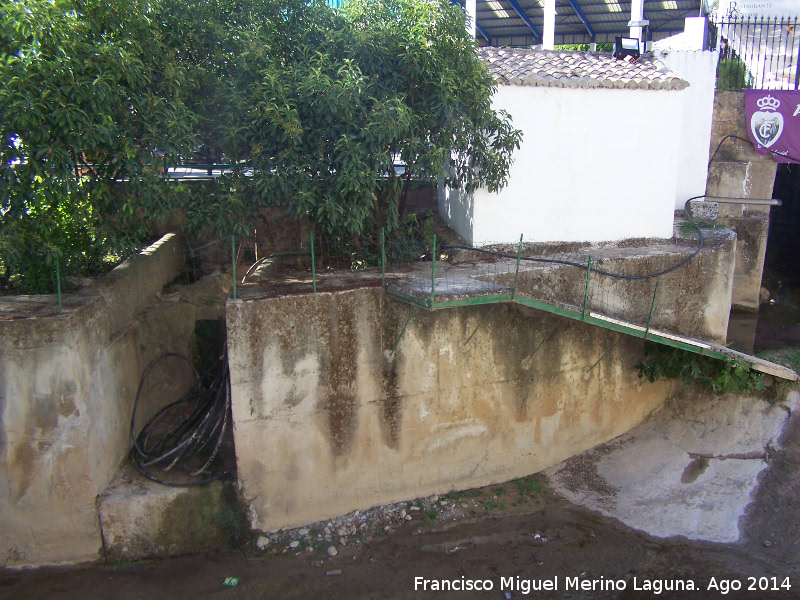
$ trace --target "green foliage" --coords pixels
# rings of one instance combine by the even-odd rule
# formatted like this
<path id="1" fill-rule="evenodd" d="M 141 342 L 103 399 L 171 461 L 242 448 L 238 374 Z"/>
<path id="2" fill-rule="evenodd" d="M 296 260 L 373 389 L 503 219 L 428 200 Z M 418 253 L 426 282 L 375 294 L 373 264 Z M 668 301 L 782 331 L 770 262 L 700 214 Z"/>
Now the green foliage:
<path id="1" fill-rule="evenodd" d="M 800 349 L 794 348 L 782 349 L 766 350 L 758 353 L 759 357 L 764 359 L 793 369 L 795 372 L 800 373 Z"/>
<path id="2" fill-rule="evenodd" d="M 724 229 L 725 225 L 717 221 L 703 220 L 695 220 L 693 222 L 686 220 L 688 221 L 680 221 L 679 228 L 682 235 L 687 236 L 694 234 L 697 228 L 706 229 Z"/>
<path id="3" fill-rule="evenodd" d="M 734 58 L 722 59 L 718 62 L 716 91 L 736 91 L 752 87 L 753 78 L 746 65 L 739 57 Z"/>
<path id="4" fill-rule="evenodd" d="M 473 190 L 482 185 L 494 192 L 505 185 L 512 154 L 522 139 L 507 115 L 490 109 L 494 84 L 464 27 L 464 11 L 444 0 L 353 0 L 337 11 L 318 0 L 18 0 L 4 3 L 0 18 L 0 288 L 50 289 L 55 259 L 72 273 L 78 264 L 96 264 L 130 252 L 177 209 L 185 215 L 189 234 L 246 235 L 260 206 L 283 205 L 313 222 L 319 234 L 353 236 L 387 227 L 390 232 L 404 229 L 404 200 L 413 181 L 444 179 L 448 185 Z M 238 168 L 213 182 L 179 185 L 166 179 L 167 167 L 183 161 L 231 163 Z M 405 163 L 405 173 L 398 177 L 393 166 L 397 159 Z"/>
<path id="5" fill-rule="evenodd" d="M 528 476 L 526 477 L 514 480 L 513 482 L 517 488 L 519 495 L 523 497 L 536 496 L 545 493 L 545 489 L 539 479 L 535 476 Z"/>
<path id="6" fill-rule="evenodd" d="M 132 245 L 155 220 L 171 209 L 163 200 L 163 169 L 191 139 L 192 118 L 182 103 L 182 73 L 174 64 L 153 21 L 154 6 L 146 1 L 19 0 L 4 3 L 0 16 L 0 237 L 1 287 L 15 286 L 34 291 L 52 290 L 53 264 L 57 259 L 67 272 L 81 264 L 99 263 L 111 253 Z"/>
<path id="7" fill-rule="evenodd" d="M 463 11 L 444 0 L 353 0 L 340 12 L 317 6 L 313 27 L 304 22 L 299 36 L 276 57 L 266 61 L 250 93 L 250 162 L 255 169 L 254 194 L 262 204 L 289 204 L 298 216 L 307 216 L 322 233 L 358 234 L 370 228 L 398 227 L 408 186 L 415 179 L 432 180 L 445 175 L 448 185 L 473 190 L 483 184 L 494 192 L 505 184 L 513 150 L 519 146 L 521 134 L 512 128 L 508 116 L 491 110 L 490 101 L 494 85 L 485 66 L 476 56 L 474 42 L 465 31 Z M 406 164 L 402 182 L 393 168 L 396 159 Z"/>
<path id="8" fill-rule="evenodd" d="M 723 360 L 707 357 L 698 354 L 667 346 L 647 342 L 645 346 L 645 360 L 637 365 L 640 378 L 645 378 L 652 383 L 664 376 L 670 379 L 681 379 L 685 385 L 697 384 L 717 394 L 736 393 L 746 393 L 764 388 L 763 374 L 754 371 L 742 360 L 727 358 Z"/>

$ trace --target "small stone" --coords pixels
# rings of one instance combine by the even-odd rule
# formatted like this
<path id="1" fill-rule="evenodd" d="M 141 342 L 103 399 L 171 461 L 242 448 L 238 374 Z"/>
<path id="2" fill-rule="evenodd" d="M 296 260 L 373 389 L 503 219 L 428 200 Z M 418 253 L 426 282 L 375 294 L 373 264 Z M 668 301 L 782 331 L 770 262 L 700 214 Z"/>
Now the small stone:
<path id="1" fill-rule="evenodd" d="M 342 537 L 340 537 L 339 541 L 340 545 L 345 546 L 346 546 L 347 541 L 346 538 Z"/>
<path id="2" fill-rule="evenodd" d="M 461 503 L 460 505 L 461 507 L 466 509 L 467 507 L 468 509 L 468 505 L 465 503 Z"/>
<path id="3" fill-rule="evenodd" d="M 303 536 L 308 536 L 309 532 L 309 529 L 307 528 L 302 528 L 297 531 L 298 535 Z"/>
<path id="4" fill-rule="evenodd" d="M 323 532 L 325 536 L 329 536 L 331 533 L 330 528 L 326 526 L 323 530 Z"/>
<path id="5" fill-rule="evenodd" d="M 406 517 L 407 513 L 408 512 L 404 509 L 400 511 L 400 518 L 403 519 Z"/>
<path id="6" fill-rule="evenodd" d="M 387 525 L 387 526 L 384 527 L 384 530 L 387 531 L 391 531 L 391 527 Z"/>
<path id="7" fill-rule="evenodd" d="M 329 546 L 327 549 L 327 554 L 330 556 L 335 556 L 339 553 L 338 552 L 335 546 Z"/>
<path id="8" fill-rule="evenodd" d="M 339 536 L 343 536 L 347 535 L 347 529 L 343 527 L 340 527 L 337 532 Z"/>
<path id="9" fill-rule="evenodd" d="M 438 495 L 434 495 L 430 497 L 430 501 L 434 503 L 439 501 L 439 497 Z"/>
<path id="10" fill-rule="evenodd" d="M 767 540 L 762 544 L 766 547 L 770 547 L 772 544 L 772 542 L 768 540 Z"/>
<path id="11" fill-rule="evenodd" d="M 412 516 L 408 514 L 403 518 L 407 521 L 408 521 L 412 520 Z"/>
<path id="12" fill-rule="evenodd" d="M 300 542 L 296 540 L 290 542 L 289 547 L 293 549 L 298 547 L 300 544 Z"/>
<path id="13" fill-rule="evenodd" d="M 270 541 L 268 537 L 266 536 L 259 536 L 256 542 L 257 547 L 258 549 L 263 550 L 268 546 L 269 546 Z"/>
<path id="14" fill-rule="evenodd" d="M 419 511 L 420 509 L 420 507 L 416 506 L 411 506 L 409 509 L 409 510 L 414 511 Z"/>

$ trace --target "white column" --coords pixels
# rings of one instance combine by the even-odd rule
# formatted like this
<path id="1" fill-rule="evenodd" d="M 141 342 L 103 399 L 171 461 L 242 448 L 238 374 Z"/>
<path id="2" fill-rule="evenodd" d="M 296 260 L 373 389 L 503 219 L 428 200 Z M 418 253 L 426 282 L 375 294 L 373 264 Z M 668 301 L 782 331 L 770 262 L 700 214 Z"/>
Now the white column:
<path id="1" fill-rule="evenodd" d="M 545 0 L 544 5 L 543 49 L 550 50 L 554 49 L 556 5 L 556 0 Z"/>
<path id="2" fill-rule="evenodd" d="M 642 21 L 644 17 L 644 8 L 643 10 L 644 0 L 631 0 L 631 14 L 630 21 Z M 642 41 L 642 27 L 630 27 L 630 37 Z"/>
<path id="3" fill-rule="evenodd" d="M 472 38 L 476 38 L 477 11 L 477 0 L 466 0 L 466 10 L 469 20 L 468 30 Z"/>

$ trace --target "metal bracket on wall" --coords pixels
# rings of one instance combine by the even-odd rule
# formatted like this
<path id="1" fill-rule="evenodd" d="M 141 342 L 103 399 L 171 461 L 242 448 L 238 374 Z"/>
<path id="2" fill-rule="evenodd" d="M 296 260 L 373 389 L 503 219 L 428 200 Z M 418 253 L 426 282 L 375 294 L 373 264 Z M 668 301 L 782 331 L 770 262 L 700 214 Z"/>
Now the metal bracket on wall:
<path id="1" fill-rule="evenodd" d="M 417 307 L 415 306 L 412 311 L 409 315 L 394 345 L 390 355 L 394 355 L 397 347 L 405 331 L 407 326 L 417 310 Z"/>

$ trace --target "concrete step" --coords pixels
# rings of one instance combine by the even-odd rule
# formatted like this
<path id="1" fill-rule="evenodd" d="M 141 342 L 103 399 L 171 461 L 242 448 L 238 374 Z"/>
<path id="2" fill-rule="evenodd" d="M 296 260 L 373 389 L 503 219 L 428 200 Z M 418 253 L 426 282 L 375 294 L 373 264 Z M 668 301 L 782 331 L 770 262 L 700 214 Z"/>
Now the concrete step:
<path id="1" fill-rule="evenodd" d="M 226 501 L 225 486 L 233 486 L 220 480 L 196 487 L 170 487 L 145 479 L 127 461 L 119 470 L 110 485 L 98 498 L 98 508 L 105 556 L 107 560 L 135 560 L 178 555 L 207 550 L 226 545 L 234 529 L 238 528 L 239 516 L 231 502 Z"/>

